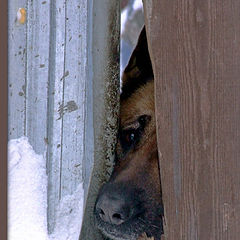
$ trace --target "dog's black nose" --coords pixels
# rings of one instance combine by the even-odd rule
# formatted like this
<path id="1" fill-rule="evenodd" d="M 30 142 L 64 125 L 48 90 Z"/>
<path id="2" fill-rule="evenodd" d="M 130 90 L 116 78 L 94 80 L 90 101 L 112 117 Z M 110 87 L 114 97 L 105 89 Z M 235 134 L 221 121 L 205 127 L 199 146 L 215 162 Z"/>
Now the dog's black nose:
<path id="1" fill-rule="evenodd" d="M 96 204 L 96 212 L 99 216 L 104 222 L 116 225 L 120 225 L 131 217 L 130 210 L 130 208 L 126 202 L 123 197 L 118 196 L 116 197 L 110 196 L 107 194 L 102 194 L 99 198 Z"/>

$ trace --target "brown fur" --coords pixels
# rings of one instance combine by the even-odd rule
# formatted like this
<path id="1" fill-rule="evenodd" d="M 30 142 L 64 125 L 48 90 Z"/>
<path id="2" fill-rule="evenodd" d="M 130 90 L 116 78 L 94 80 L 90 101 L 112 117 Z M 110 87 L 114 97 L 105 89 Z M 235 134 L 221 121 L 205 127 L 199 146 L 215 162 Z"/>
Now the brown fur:
<path id="1" fill-rule="evenodd" d="M 137 118 L 142 115 L 147 115 L 151 117 L 151 118 L 144 130 L 144 132 L 138 145 L 135 149 L 130 150 L 124 160 L 125 161 L 118 164 L 120 165 L 115 166 L 115 172 L 117 172 L 117 176 L 115 177 L 115 181 L 136 181 L 135 184 L 142 188 L 145 182 L 155 189 L 153 191 L 159 193 L 160 189 L 160 184 L 158 164 L 158 159 L 156 139 L 155 113 L 154 108 L 154 81 L 150 81 L 137 90 L 137 91 L 133 93 L 131 97 L 125 100 L 121 101 L 120 114 L 120 122 L 121 128 L 125 129 L 134 122 L 137 121 Z M 144 169 L 147 178 L 144 182 L 143 179 L 136 179 L 138 174 L 143 178 L 143 173 L 138 173 L 138 171 L 142 171 Z M 119 157 L 122 153 L 122 151 L 119 140 L 117 146 L 117 151 Z"/>
<path id="2" fill-rule="evenodd" d="M 105 184 L 99 194 L 95 211 L 97 226 L 107 236 L 111 239 L 120 240 L 152 239 L 160 240 L 162 232 L 162 219 L 163 211 L 161 195 L 161 188 L 159 172 L 157 143 L 156 134 L 155 114 L 154 103 L 154 85 L 152 69 L 149 55 L 148 53 L 145 29 L 143 29 L 137 46 L 132 55 L 128 65 L 123 75 L 123 91 L 121 96 L 120 111 L 120 119 L 119 136 L 116 148 L 116 163 L 109 183 Z M 99 216 L 98 204 L 106 196 L 111 196 L 108 198 L 125 198 L 127 204 L 136 212 L 134 216 L 128 219 L 121 224 L 110 224 L 103 221 Z M 134 141 L 130 141 L 132 134 L 134 134 Z"/>
<path id="3" fill-rule="evenodd" d="M 153 237 L 149 238 L 148 238 L 146 234 L 141 235 L 138 239 L 139 240 L 154 240 L 154 238 Z"/>

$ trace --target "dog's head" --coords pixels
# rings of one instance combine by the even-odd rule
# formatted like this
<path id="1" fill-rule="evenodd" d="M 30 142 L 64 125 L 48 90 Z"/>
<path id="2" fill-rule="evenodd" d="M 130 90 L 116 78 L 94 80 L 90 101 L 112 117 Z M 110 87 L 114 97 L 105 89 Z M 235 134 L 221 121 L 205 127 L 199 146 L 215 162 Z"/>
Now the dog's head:
<path id="1" fill-rule="evenodd" d="M 137 45 L 123 74 L 123 83 L 120 106 L 120 123 L 116 151 L 115 166 L 111 177 L 108 183 L 103 186 L 99 193 L 94 210 L 97 226 L 108 238 L 116 240 L 137 240 L 143 233 L 150 237 L 154 237 L 155 240 L 159 240 L 162 233 L 162 217 L 163 211 L 161 197 L 161 191 L 158 162 L 154 101 L 154 87 L 152 67 L 148 51 L 145 28 L 140 35 Z"/>

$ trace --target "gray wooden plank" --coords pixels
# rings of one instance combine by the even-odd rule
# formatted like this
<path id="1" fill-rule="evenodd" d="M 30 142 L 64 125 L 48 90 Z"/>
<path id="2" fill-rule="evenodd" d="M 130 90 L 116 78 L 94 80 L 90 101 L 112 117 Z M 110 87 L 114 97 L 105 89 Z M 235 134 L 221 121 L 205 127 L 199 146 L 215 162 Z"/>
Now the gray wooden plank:
<path id="1" fill-rule="evenodd" d="M 15 1 L 11 0 L 9 3 L 8 24 L 9 32 L 9 49 L 8 54 L 9 68 L 8 72 L 9 90 L 9 96 L 8 100 L 9 108 L 8 121 L 9 135 L 9 139 L 16 138 L 25 135 L 25 122 L 26 118 L 25 113 L 26 82 L 26 56 L 27 34 L 27 21 L 20 23 L 17 18 L 17 13 L 20 7 L 21 8 L 27 9 L 27 0 L 23 0 Z"/>
<path id="2" fill-rule="evenodd" d="M 84 133 L 84 150 L 83 169 L 82 167 L 83 175 L 84 200 L 84 202 L 86 202 L 88 190 L 94 159 L 94 140 L 93 117 L 93 77 L 92 58 L 92 49 L 89 47 L 92 46 L 92 17 L 93 1 L 91 0 L 89 2 L 88 0 L 87 18 L 88 22 L 87 41 L 87 69 L 86 67 L 87 80 L 85 86 L 86 90 L 85 101 L 85 117 L 84 128 L 85 126 Z"/>
<path id="3" fill-rule="evenodd" d="M 116 104 L 118 84 L 118 65 L 119 31 L 119 1 L 105 1 L 101 4 L 95 0 L 93 5 L 91 1 L 67 2 L 63 0 L 55 2 L 45 1 L 38 2 L 30 1 L 11 1 L 9 5 L 9 98 L 9 138 L 14 138 L 27 135 L 36 152 L 43 154 L 47 146 L 48 196 L 48 229 L 50 233 L 54 230 L 56 219 L 56 209 L 62 196 L 73 192 L 82 179 L 81 167 L 83 172 L 85 190 L 87 194 L 94 158 L 95 166 L 93 177 L 91 181 L 86 212 L 86 218 L 91 220 L 88 225 L 92 223 L 91 213 L 96 193 L 107 172 L 111 172 L 112 152 L 116 130 L 116 115 L 118 108 Z M 17 10 L 21 7 L 28 9 L 25 22 L 20 24 L 16 19 Z M 99 27 L 99 22 L 104 22 L 103 26 Z M 87 93 L 84 92 L 87 84 Z M 83 150 L 85 154 L 83 159 Z"/>
<path id="4" fill-rule="evenodd" d="M 28 12 L 27 16 L 28 20 L 27 37 L 27 58 L 26 75 L 27 79 L 26 94 L 26 134 L 28 137 L 30 143 L 37 153 L 42 153 L 46 150 L 47 136 L 47 108 L 48 94 L 49 50 L 50 28 L 50 1 L 28 1 Z"/>
<path id="5" fill-rule="evenodd" d="M 56 220 L 56 211 L 60 198 L 60 194 L 61 184 L 60 180 L 61 176 L 61 165 L 62 147 L 61 149 L 62 141 L 62 124 L 61 111 L 59 111 L 63 103 L 63 79 L 66 73 L 65 72 L 64 64 L 65 56 L 65 0 L 58 1 L 52 1 L 50 9 L 51 9 L 51 18 L 50 22 L 51 26 L 50 49 L 49 70 L 49 88 L 48 111 L 48 144 L 47 155 L 48 163 L 47 161 L 48 179 L 48 211 L 47 215 L 48 219 L 48 229 L 49 233 L 52 233 L 54 229 Z"/>
<path id="6" fill-rule="evenodd" d="M 84 168 L 87 167 L 87 170 L 91 170 L 87 165 L 89 164 L 86 160 L 90 161 L 92 168 L 92 172 L 85 171 L 85 176 L 91 176 L 90 183 L 84 186 L 88 188 L 88 194 L 86 198 L 83 222 L 80 238 L 81 240 L 94 239 L 103 239 L 98 231 L 94 228 L 93 210 L 98 191 L 103 182 L 107 180 L 112 170 L 114 154 L 114 148 L 116 139 L 119 96 L 119 62 L 120 10 L 119 1 L 107 0 L 101 1 L 93 0 L 89 2 L 88 14 L 88 77 L 86 89 L 87 93 L 86 97 L 87 105 L 86 121 L 93 118 L 92 122 L 86 123 L 85 128 L 85 137 Z M 93 138 L 90 143 L 89 138 Z M 93 94 L 88 94 L 90 92 Z"/>
<path id="7" fill-rule="evenodd" d="M 84 131 L 85 107 L 84 109 L 85 97 L 85 90 L 86 74 L 87 44 L 86 40 L 87 30 L 87 2 L 83 0 L 75 1 L 67 2 L 66 7 L 66 43 L 65 66 L 65 70 L 66 76 L 63 80 L 64 86 L 64 102 L 62 106 L 63 130 L 62 142 L 61 185 L 61 196 L 73 193 L 82 180 L 83 143 Z"/>

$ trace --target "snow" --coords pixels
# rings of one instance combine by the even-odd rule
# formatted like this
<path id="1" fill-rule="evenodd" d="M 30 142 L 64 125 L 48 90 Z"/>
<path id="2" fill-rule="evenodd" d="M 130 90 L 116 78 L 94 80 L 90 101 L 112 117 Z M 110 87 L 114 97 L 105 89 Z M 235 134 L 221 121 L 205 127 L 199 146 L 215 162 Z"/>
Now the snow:
<path id="1" fill-rule="evenodd" d="M 8 234 L 8 240 L 15 240 L 77 240 L 79 236 L 83 211 L 83 189 L 81 183 L 74 194 L 64 197 L 58 206 L 56 227 L 53 235 L 48 235 L 47 230 L 47 186 L 46 163 L 46 159 L 41 155 L 36 154 L 25 136 L 21 138 L 9 141 L 8 150 Z"/>
<path id="2" fill-rule="evenodd" d="M 135 0 L 133 4 L 133 8 L 135 11 L 139 9 L 143 9 L 143 5 L 142 0 Z"/>
<path id="3" fill-rule="evenodd" d="M 45 162 L 42 156 L 35 154 L 32 148 L 28 143 L 27 139 L 23 137 L 15 140 L 11 140 L 9 144 L 9 196 L 9 240 L 26 239 L 47 239 L 46 211 L 47 205 L 47 179 L 45 166 Z"/>
<path id="4" fill-rule="evenodd" d="M 141 10 L 143 11 L 143 5 L 142 0 L 135 0 L 133 1 L 129 1 L 128 5 L 121 11 L 121 44 L 120 49 L 121 47 L 120 62 L 120 88 L 121 90 L 122 82 L 122 75 L 123 71 L 127 64 L 131 53 L 133 49 L 133 47 L 128 41 L 124 40 L 123 36 L 122 35 L 126 29 L 126 25 L 130 18 L 131 19 L 133 17 L 135 12 Z"/>
<path id="5" fill-rule="evenodd" d="M 128 8 L 126 7 L 122 10 L 121 15 L 121 35 L 124 31 L 126 22 L 127 22 L 128 14 Z"/>
<path id="6" fill-rule="evenodd" d="M 138 9 L 142 9 L 143 12 L 143 5 L 142 0 L 135 0 L 131 6 L 127 5 L 121 12 L 121 35 L 124 31 L 126 22 L 128 21 L 129 15 L 129 10 L 130 6 L 134 11 L 140 10 Z"/>

